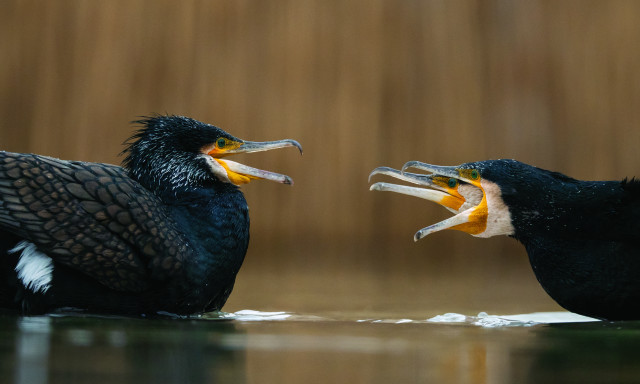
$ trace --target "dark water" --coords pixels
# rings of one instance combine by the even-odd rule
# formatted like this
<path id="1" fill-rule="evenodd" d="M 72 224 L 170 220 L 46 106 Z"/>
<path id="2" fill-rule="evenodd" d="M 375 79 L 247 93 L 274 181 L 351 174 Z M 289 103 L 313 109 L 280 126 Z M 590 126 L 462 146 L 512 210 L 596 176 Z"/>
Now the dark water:
<path id="1" fill-rule="evenodd" d="M 640 383 L 640 322 L 621 323 L 599 322 L 565 323 L 578 319 L 566 313 L 544 294 L 524 260 L 520 265 L 452 265 L 445 271 L 433 269 L 411 272 L 412 268 L 364 269 L 344 270 L 258 265 L 248 262 L 238 278 L 236 289 L 225 309 L 232 315 L 212 314 L 199 319 L 95 317 L 79 315 L 22 317 L 0 312 L 0 383 L 425 383 Z M 547 318 L 530 323 L 531 318 L 506 320 L 504 316 L 476 317 L 481 310 L 497 316 L 551 311 Z M 465 314 L 445 316 L 445 320 L 458 322 L 431 322 L 426 320 L 449 312 Z"/>
<path id="2" fill-rule="evenodd" d="M 187 383 L 333 383 L 337 382 L 352 383 L 428 382 L 449 383 L 521 383 L 576 382 L 634 383 L 640 381 L 640 324 L 599 322 L 482 327 L 469 321 L 453 324 L 366 319 L 337 319 L 298 315 L 239 315 L 239 320 L 187 319 L 144 319 L 68 316 L 19 317 L 7 314 L 0 316 L 0 382 L 15 383 L 155 383 L 164 382 Z"/>

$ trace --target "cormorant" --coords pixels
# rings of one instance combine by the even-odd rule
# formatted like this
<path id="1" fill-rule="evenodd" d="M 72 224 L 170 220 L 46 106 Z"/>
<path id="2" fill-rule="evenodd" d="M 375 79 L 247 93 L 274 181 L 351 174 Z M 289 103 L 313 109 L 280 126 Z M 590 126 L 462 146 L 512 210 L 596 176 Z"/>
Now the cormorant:
<path id="1" fill-rule="evenodd" d="M 556 302 L 569 311 L 601 319 L 622 320 L 640 319 L 640 215 L 640 181 L 634 179 L 618 181 L 583 181 L 574 179 L 559 173 L 545 170 L 513 160 L 502 159 L 467 163 L 457 166 L 437 166 L 414 161 L 408 162 L 399 170 L 383 167 L 375 169 L 370 176 L 381 174 L 391 176 L 421 186 L 415 187 L 380 182 L 371 185 L 371 190 L 391 191 L 423 198 L 437 203 L 456 213 L 453 217 L 419 230 L 414 237 L 416 241 L 432 233 L 446 229 L 456 229 L 478 237 L 505 235 L 513 237 L 525 246 L 533 270 L 542 287 Z M 420 174 L 404 172 L 411 167 L 432 173 Z"/>
<path id="2" fill-rule="evenodd" d="M 228 155 L 269 150 L 285 147 L 303 148 L 294 140 L 255 142 L 241 140 L 217 127 L 183 116 L 155 116 L 136 121 L 142 126 L 127 142 L 122 167 L 108 164 L 61 160 L 41 155 L 0 152 L 0 307 L 34 315 L 69 308 L 98 313 L 142 315 L 159 313 L 190 314 L 219 310 L 230 295 L 249 243 L 249 219 L 247 203 L 238 186 L 254 179 L 265 179 L 291 185 L 293 181 L 287 176 L 257 169 L 226 159 Z"/>

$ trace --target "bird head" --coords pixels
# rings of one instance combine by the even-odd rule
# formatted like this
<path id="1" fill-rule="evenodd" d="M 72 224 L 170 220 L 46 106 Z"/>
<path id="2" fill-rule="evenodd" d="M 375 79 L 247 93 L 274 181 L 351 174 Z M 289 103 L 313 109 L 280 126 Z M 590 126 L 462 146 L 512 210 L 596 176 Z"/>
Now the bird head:
<path id="1" fill-rule="evenodd" d="M 254 168 L 226 159 L 229 155 L 262 151 L 286 147 L 297 147 L 302 154 L 302 147 L 294 140 L 283 140 L 263 142 L 246 141 L 235 137 L 217 127 L 187 117 L 177 116 L 156 116 L 136 121 L 141 127 L 125 144 L 129 145 L 123 152 L 126 156 L 122 164 L 132 177 L 151 190 L 159 194 L 179 188 L 207 185 L 218 182 L 231 184 L 237 186 L 248 183 L 255 179 L 264 179 L 286 184 L 293 184 L 291 177 Z"/>
<path id="2" fill-rule="evenodd" d="M 520 177 L 528 172 L 518 172 L 524 167 L 535 168 L 513 160 L 490 160 L 481 162 L 467 163 L 457 166 L 438 166 L 415 161 L 408 162 L 399 170 L 386 167 L 378 167 L 370 174 L 369 178 L 375 175 L 386 175 L 420 186 L 416 187 L 380 182 L 371 185 L 370 190 L 395 192 L 418 197 L 440 204 L 455 214 L 454 216 L 419 230 L 414 237 L 416 241 L 432 233 L 447 229 L 454 229 L 479 237 L 489 237 L 497 235 L 514 235 L 514 230 L 509 209 L 503 198 L 503 193 L 515 194 L 517 185 L 522 184 Z M 406 172 L 407 168 L 431 172 L 427 174 Z"/>

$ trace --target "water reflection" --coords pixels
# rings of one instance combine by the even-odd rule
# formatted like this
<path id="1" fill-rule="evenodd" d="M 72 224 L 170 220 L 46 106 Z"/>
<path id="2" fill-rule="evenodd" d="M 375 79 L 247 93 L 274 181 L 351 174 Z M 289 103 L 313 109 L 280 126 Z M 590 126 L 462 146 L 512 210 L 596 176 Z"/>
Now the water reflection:
<path id="1" fill-rule="evenodd" d="M 640 383 L 640 322 L 599 322 L 597 323 L 571 324 L 554 324 L 536 330 L 537 349 L 528 372 L 528 383 Z M 515 355 L 519 355 L 521 361 L 528 351 L 520 349 Z"/>
<path id="2" fill-rule="evenodd" d="M 49 367 L 48 365 L 50 346 L 51 317 L 24 317 L 18 318 L 17 325 L 18 331 L 16 345 L 16 360 L 14 376 L 16 383 L 23 384 L 34 384 L 47 383 Z"/>
<path id="3" fill-rule="evenodd" d="M 229 347 L 228 338 L 235 340 L 241 346 L 244 332 L 236 328 L 235 324 L 229 321 L 207 321 L 113 318 L 71 316 L 59 317 L 50 316 L 34 317 L 0 316 L 3 336 L 0 347 L 0 382 L 26 383 L 33 384 L 60 382 L 149 382 L 204 383 L 227 382 L 241 383 L 245 381 L 245 347 Z"/>
<path id="4" fill-rule="evenodd" d="M 606 322 L 545 324 L 530 324 L 520 320 L 520 324 L 489 328 L 474 323 L 479 317 L 469 316 L 461 323 L 435 323 L 427 321 L 358 321 L 358 317 L 345 314 L 340 317 L 246 311 L 230 315 L 237 320 L 185 319 L 144 319 L 66 316 L 21 317 L 0 314 L 0 382 L 27 383 L 87 382 L 92 384 L 105 382 L 138 383 L 178 382 L 183 383 L 228 383 L 258 382 L 299 383 L 303 382 L 360 383 L 417 382 L 460 383 L 637 382 L 640 378 L 637 362 L 640 358 L 640 323 L 610 323 Z"/>

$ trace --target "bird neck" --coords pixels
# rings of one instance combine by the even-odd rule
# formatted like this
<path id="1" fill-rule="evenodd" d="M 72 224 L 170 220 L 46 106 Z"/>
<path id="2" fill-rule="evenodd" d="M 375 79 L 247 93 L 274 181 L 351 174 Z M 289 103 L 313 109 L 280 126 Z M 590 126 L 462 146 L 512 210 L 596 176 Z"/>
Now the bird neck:
<path id="1" fill-rule="evenodd" d="M 217 183 L 208 188 L 192 188 L 181 191 L 168 205 L 172 216 L 195 250 L 195 257 L 184 262 L 184 269 L 188 280 L 194 283 L 188 287 L 189 296 L 210 298 L 211 302 L 204 307 L 211 305 L 221 307 L 233 286 L 237 274 L 243 262 L 249 244 L 249 221 L 248 208 L 245 198 L 239 189 L 229 184 Z M 220 291 L 226 294 L 219 297 Z"/>
<path id="2" fill-rule="evenodd" d="M 507 205 L 511 207 L 512 221 L 515 228 L 515 237 L 526 245 L 542 238 L 563 239 L 570 241 L 578 241 L 600 239 L 626 239 L 636 234 L 639 227 L 632 218 L 640 213 L 638 204 L 632 204 L 631 200 L 636 198 L 630 195 L 621 182 L 615 181 L 584 181 L 573 180 L 558 185 L 548 185 L 531 193 L 503 197 Z"/>
<path id="3" fill-rule="evenodd" d="M 165 196 L 165 203 L 169 206 L 179 225 L 185 226 L 185 232 L 198 238 L 198 244 L 203 244 L 203 251 L 215 249 L 219 247 L 211 247 L 212 243 L 217 243 L 226 237 L 232 237 L 241 238 L 248 237 L 248 229 L 249 223 L 247 203 L 240 189 L 230 184 L 218 182 L 208 187 L 186 187 L 175 190 Z"/>

